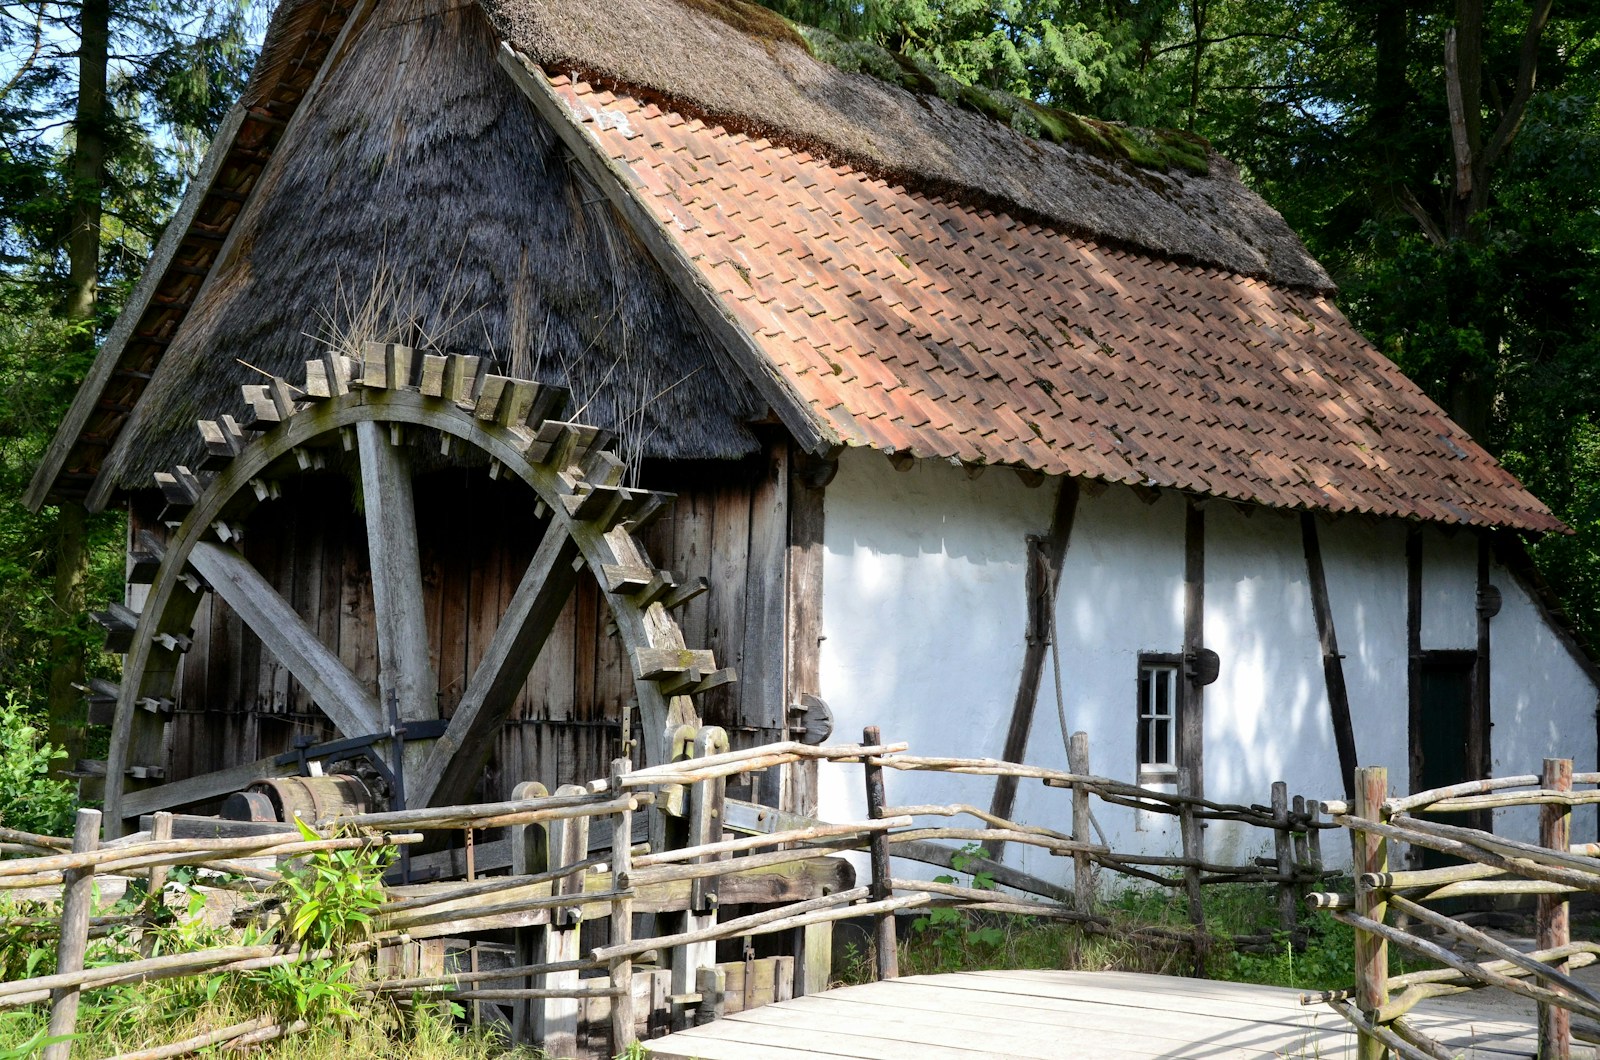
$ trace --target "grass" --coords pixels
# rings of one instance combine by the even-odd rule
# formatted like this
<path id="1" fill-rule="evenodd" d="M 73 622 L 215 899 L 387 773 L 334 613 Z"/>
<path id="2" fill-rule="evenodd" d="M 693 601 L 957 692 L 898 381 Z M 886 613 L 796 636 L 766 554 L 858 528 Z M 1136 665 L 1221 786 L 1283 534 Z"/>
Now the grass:
<path id="1" fill-rule="evenodd" d="M 223 928 L 207 923 L 204 894 L 190 884 L 187 869 L 173 870 L 172 888 L 186 888 L 188 903 L 177 901 L 170 888 L 160 903 L 148 900 L 142 887 L 132 887 L 115 905 L 97 912 L 119 916 L 137 914 L 144 926 L 123 922 L 90 943 L 85 963 L 90 967 L 121 964 L 148 955 L 194 952 L 225 945 L 301 941 L 308 947 L 298 959 L 275 967 L 240 973 L 201 974 L 86 992 L 81 999 L 73 1045 L 75 1055 L 110 1056 L 201 1036 L 264 1017 L 285 1025 L 304 1019 L 311 1029 L 263 1046 L 255 1055 L 298 1060 L 329 1060 L 351 1056 L 416 1060 L 487 1060 L 491 1057 L 539 1058 L 537 1051 L 510 1048 L 491 1033 L 457 1031 L 460 1006 L 438 1001 L 404 1005 L 360 989 L 368 971 L 362 963 L 319 955 L 368 938 L 383 894 L 379 882 L 391 848 L 364 846 L 358 849 L 313 853 L 288 872 L 276 895 L 282 905 L 277 921 L 264 927 Z M 58 907 L 22 902 L 0 894 L 0 970 L 9 980 L 53 972 L 54 937 L 40 926 L 59 915 Z M 15 1060 L 36 1054 L 49 1020 L 48 1006 L 40 1004 L 0 1013 L 0 1060 Z"/>
<path id="2" fill-rule="evenodd" d="M 1104 903 L 1098 911 L 1114 921 L 1111 932 L 1087 931 L 1075 924 L 1021 916 L 945 911 L 913 920 L 901 931 L 900 964 L 902 975 L 998 969 L 1051 969 L 1193 974 L 1193 958 L 1187 944 L 1133 938 L 1129 930 L 1140 925 L 1187 929 L 1190 923 L 1184 898 L 1161 890 L 1129 890 Z M 1205 966 L 1210 978 L 1310 990 L 1338 989 L 1353 985 L 1354 931 L 1320 911 L 1301 921 L 1305 938 L 1299 946 L 1277 926 L 1275 888 L 1246 885 L 1219 885 L 1205 889 L 1206 923 L 1214 941 Z M 841 985 L 872 980 L 872 953 L 848 944 L 836 964 Z M 1265 952 L 1246 952 L 1236 948 L 1230 939 L 1240 936 L 1271 937 Z M 1405 961 L 1397 947 L 1390 947 L 1391 975 L 1429 965 Z"/>
<path id="3" fill-rule="evenodd" d="M 387 1014 L 367 1013 L 368 1018 L 348 1023 L 319 1022 L 306 1032 L 259 1046 L 250 1055 L 271 1060 L 341 1060 L 348 1057 L 376 1060 L 545 1060 L 545 1054 L 538 1050 L 510 1047 L 492 1033 L 459 1026 L 435 1006 L 420 1006 L 411 1015 L 392 1008 Z M 248 1020 L 259 1013 L 240 1006 L 236 999 L 223 995 L 192 1009 L 181 1008 L 176 997 L 156 983 L 138 988 L 144 999 L 131 1004 L 127 998 L 104 998 L 82 1008 L 73 1055 L 108 1056 L 200 1035 Z M 33 1055 L 24 1045 L 41 1032 L 49 1016 L 42 1005 L 30 1009 L 0 1014 L 0 1059 Z"/>

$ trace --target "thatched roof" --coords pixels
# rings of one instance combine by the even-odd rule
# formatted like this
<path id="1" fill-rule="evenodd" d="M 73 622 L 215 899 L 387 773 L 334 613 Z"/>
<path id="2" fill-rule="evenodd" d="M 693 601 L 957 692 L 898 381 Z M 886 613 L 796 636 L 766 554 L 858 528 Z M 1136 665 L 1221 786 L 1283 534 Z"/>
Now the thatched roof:
<path id="1" fill-rule="evenodd" d="M 1204 177 L 1176 167 L 1163 174 L 1071 145 L 1044 142 L 936 95 L 913 93 L 865 73 L 847 73 L 814 57 L 801 38 L 770 16 L 738 0 L 608 0 L 600 9 L 589 0 L 482 0 L 501 32 L 522 52 L 552 73 L 571 73 L 594 85 L 624 87 L 629 94 L 730 129 L 806 149 L 915 188 L 1051 223 L 1056 228 L 1285 284 L 1327 291 L 1333 283 L 1278 214 L 1238 180 L 1236 168 L 1214 152 Z"/>
<path id="2" fill-rule="evenodd" d="M 147 485 L 153 472 L 192 456 L 195 420 L 237 407 L 239 384 L 260 377 L 251 367 L 292 379 L 326 341 L 353 328 L 370 337 L 492 357 L 504 371 L 569 385 L 586 421 L 632 433 L 650 457 L 729 458 L 752 452 L 756 444 L 744 423 L 758 413 L 742 380 L 720 372 L 710 342 L 581 172 L 567 166 L 549 130 L 494 64 L 498 41 L 480 11 L 418 0 L 383 5 L 292 126 L 234 234 L 236 254 L 215 270 L 188 315 L 127 431 L 114 472 L 123 489 Z M 262 67 L 284 61 L 269 44 Z"/>

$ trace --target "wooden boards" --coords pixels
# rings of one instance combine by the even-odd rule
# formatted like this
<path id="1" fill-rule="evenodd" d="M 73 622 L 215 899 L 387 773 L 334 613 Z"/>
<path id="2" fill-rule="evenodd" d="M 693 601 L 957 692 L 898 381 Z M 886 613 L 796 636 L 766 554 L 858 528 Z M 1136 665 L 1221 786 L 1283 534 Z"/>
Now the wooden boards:
<path id="1" fill-rule="evenodd" d="M 570 536 L 553 529 L 548 532 L 523 575 L 449 723 L 445 735 L 435 742 L 413 784 L 412 795 L 418 806 L 433 803 L 436 790 L 444 804 L 468 796 L 491 749 L 493 739 L 507 717 L 539 653 L 565 606 L 578 577 L 573 562 L 579 551 Z"/>
<path id="2" fill-rule="evenodd" d="M 268 648 L 308 690 L 316 702 L 344 734 L 353 736 L 379 732 L 384 726 L 378 703 L 366 688 L 316 636 L 294 610 L 240 554 L 227 547 L 203 541 L 196 544 L 190 554 L 190 563 L 236 613 L 241 615 Z"/>
<path id="3" fill-rule="evenodd" d="M 878 1060 L 979 1060 L 983 1058 L 1095 1058 L 1099 1060 L 1166 1060 L 1345 1056 L 1353 1036 L 1346 1022 L 1324 1006 L 1301 1006 L 1296 991 L 1241 984 L 1130 973 L 1039 971 L 996 971 L 910 977 L 829 991 L 738 1014 L 647 1043 L 649 1055 L 667 1060 L 789 1060 L 804 1056 L 874 1058 Z M 1496 1060 L 1533 1055 L 1527 1027 L 1419 1015 L 1417 1019 L 1468 1060 Z"/>

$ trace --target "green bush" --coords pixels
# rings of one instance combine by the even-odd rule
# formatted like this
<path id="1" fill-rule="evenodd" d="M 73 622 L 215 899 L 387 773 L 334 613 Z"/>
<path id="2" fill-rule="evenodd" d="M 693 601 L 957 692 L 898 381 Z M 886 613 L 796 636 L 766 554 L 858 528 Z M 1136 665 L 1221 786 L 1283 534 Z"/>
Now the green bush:
<path id="1" fill-rule="evenodd" d="M 42 732 L 14 692 L 7 692 L 0 708 L 0 825 L 24 831 L 59 836 L 71 834 L 75 797 L 73 785 L 69 781 L 51 778 L 50 773 L 52 763 L 65 757 L 65 751 L 47 744 Z"/>

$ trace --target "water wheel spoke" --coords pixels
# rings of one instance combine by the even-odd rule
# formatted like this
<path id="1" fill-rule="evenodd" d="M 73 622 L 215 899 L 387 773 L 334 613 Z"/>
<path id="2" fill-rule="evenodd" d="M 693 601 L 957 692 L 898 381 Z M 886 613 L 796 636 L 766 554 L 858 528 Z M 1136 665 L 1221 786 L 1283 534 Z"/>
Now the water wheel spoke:
<path id="1" fill-rule="evenodd" d="M 205 541 L 196 543 L 189 555 L 189 564 L 210 584 L 215 592 L 261 640 L 264 647 L 274 655 L 301 684 L 340 731 L 350 736 L 378 731 L 382 726 L 382 717 L 376 698 L 317 636 L 288 603 L 244 556 L 228 547 Z"/>
<path id="2" fill-rule="evenodd" d="M 409 461 L 402 447 L 393 444 L 387 427 L 379 423 L 364 420 L 356 425 L 360 461 L 362 493 L 373 588 L 381 691 L 395 693 L 401 718 L 410 721 L 437 718 L 436 683 L 431 668 L 418 538 Z"/>
<path id="3" fill-rule="evenodd" d="M 522 577 L 493 636 L 469 682 L 443 736 L 435 742 L 420 773 L 408 781 L 409 796 L 419 805 L 454 801 L 466 795 L 480 771 L 495 734 L 510 711 L 576 583 L 580 566 L 578 545 L 562 526 L 552 523 Z"/>
<path id="4" fill-rule="evenodd" d="M 280 381 L 246 388 L 252 420 L 245 428 L 226 418 L 202 427 L 211 480 L 180 469 L 166 475 L 181 496 L 168 496 L 169 519 L 181 518 L 158 563 L 126 663 L 106 784 L 108 833 L 119 832 L 125 819 L 123 769 L 130 755 L 151 764 L 126 737 L 141 702 L 183 695 L 178 642 L 192 626 L 199 574 L 236 613 L 347 737 L 384 732 L 389 726 L 388 694 L 393 691 L 402 721 L 432 721 L 438 711 L 408 443 L 438 444 L 452 458 L 462 444 L 489 457 L 491 476 L 518 479 L 550 514 L 543 538 L 442 736 L 431 745 L 417 731 L 392 766 L 404 784 L 388 796 L 415 806 L 461 800 L 481 779 L 483 766 L 585 567 L 601 578 L 621 651 L 637 664 L 641 652 L 684 651 L 683 637 L 670 613 L 671 578 L 652 566 L 635 536 L 668 499 L 618 488 L 620 464 L 600 447 L 601 431 L 553 419 L 555 404 L 530 380 L 502 380 L 487 397 L 476 389 L 482 377 L 473 358 L 451 356 L 442 370 L 426 364 L 417 390 L 401 367 L 401 347 L 386 347 L 357 367 L 341 357 L 326 358 L 299 388 Z M 379 683 L 355 675 L 241 553 L 217 541 L 224 518 L 242 519 L 254 505 L 281 496 L 272 473 L 294 456 L 302 473 L 320 469 L 336 436 L 359 457 L 359 489 L 370 568 Z M 648 761 L 664 759 L 667 733 L 698 722 L 691 698 L 700 675 L 668 669 L 634 681 Z M 223 794 L 248 774 L 277 772 L 275 756 L 244 767 L 231 767 L 134 793 L 137 810 L 177 807 Z M 168 719 L 162 735 L 188 720 Z M 346 382 L 360 368 L 360 387 Z"/>

